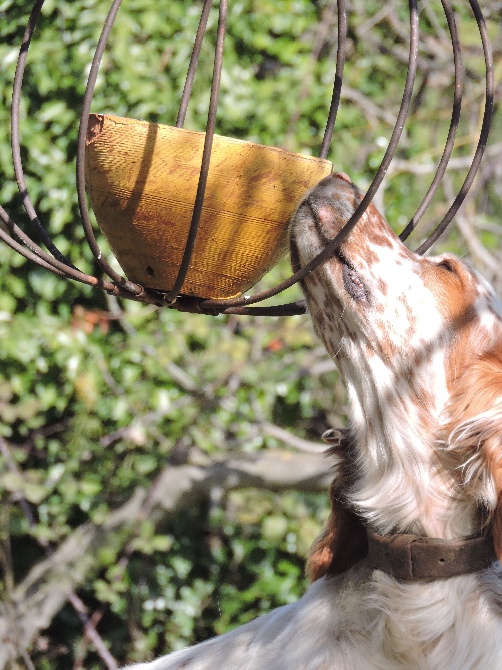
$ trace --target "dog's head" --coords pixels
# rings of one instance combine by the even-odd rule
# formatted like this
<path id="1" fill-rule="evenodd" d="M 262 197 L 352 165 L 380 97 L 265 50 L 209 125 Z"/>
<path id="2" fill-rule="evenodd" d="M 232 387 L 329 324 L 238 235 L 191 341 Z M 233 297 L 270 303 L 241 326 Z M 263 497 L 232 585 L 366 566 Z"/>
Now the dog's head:
<path id="1" fill-rule="evenodd" d="M 475 532 L 482 519 L 492 521 L 497 553 L 502 558 L 502 509 L 498 502 L 502 489 L 502 314 L 500 305 L 489 286 L 472 270 L 451 254 L 425 258 L 408 250 L 372 204 L 338 251 L 304 278 L 302 285 L 316 332 L 338 364 L 348 389 L 352 412 L 352 432 L 356 447 L 357 481 L 349 493 L 355 509 L 381 532 L 412 532 L 440 537 L 455 537 Z M 291 222 L 291 253 L 294 270 L 306 266 L 340 231 L 363 197 L 346 175 L 336 174 L 323 179 L 303 200 Z"/>

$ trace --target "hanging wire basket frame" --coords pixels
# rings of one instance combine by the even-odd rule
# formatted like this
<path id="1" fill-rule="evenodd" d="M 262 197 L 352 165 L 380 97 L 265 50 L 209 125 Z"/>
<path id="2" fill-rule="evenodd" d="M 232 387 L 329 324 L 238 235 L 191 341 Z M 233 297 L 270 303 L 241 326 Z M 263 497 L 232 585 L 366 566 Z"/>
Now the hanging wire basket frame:
<path id="1" fill-rule="evenodd" d="M 370 204 L 383 180 L 396 150 L 409 112 L 417 70 L 419 39 L 419 17 L 418 0 L 409 0 L 410 37 L 407 75 L 399 110 L 387 149 L 370 185 L 353 214 L 337 236 L 327 244 L 323 251 L 303 268 L 275 286 L 250 296 L 219 300 L 188 297 L 179 294 L 189 268 L 201 216 L 215 130 L 228 6 L 228 0 L 219 0 L 219 13 L 210 100 L 198 186 L 188 235 L 177 277 L 171 290 L 164 292 L 147 288 L 118 274 L 104 258 L 94 235 L 86 199 L 84 163 L 89 113 L 101 61 L 122 0 L 114 0 L 105 21 L 93 59 L 83 100 L 78 137 L 76 181 L 81 219 L 86 238 L 97 263 L 108 279 L 99 278 L 80 271 L 57 249 L 39 218 L 29 195 L 22 164 L 19 125 L 21 93 L 30 44 L 45 0 L 35 0 L 21 44 L 13 86 L 11 118 L 11 140 L 14 170 L 24 208 L 46 251 L 23 231 L 0 205 L 0 218 L 7 230 L 0 228 L 0 238 L 14 250 L 39 266 L 63 278 L 70 279 L 101 289 L 114 296 L 190 312 L 210 314 L 238 314 L 280 316 L 305 313 L 304 301 L 275 306 L 252 306 L 274 296 L 292 286 L 329 258 L 348 236 Z M 484 17 L 477 0 L 468 0 L 479 31 L 485 61 L 485 105 L 479 137 L 472 161 L 459 192 L 441 221 L 416 251 L 424 254 L 446 229 L 463 202 L 473 182 L 487 144 L 493 109 L 494 88 L 493 57 Z M 450 124 L 444 149 L 432 182 L 416 212 L 399 237 L 404 241 L 416 227 L 438 188 L 451 156 L 460 119 L 463 88 L 463 69 L 461 48 L 454 10 L 449 0 L 441 0 L 451 40 L 454 69 L 454 92 Z M 340 101 L 347 46 L 347 12 L 345 0 L 337 0 L 338 38 L 335 75 L 331 102 L 319 157 L 327 158 Z M 204 0 L 201 15 L 178 112 L 176 127 L 183 127 L 201 48 L 213 0 Z"/>

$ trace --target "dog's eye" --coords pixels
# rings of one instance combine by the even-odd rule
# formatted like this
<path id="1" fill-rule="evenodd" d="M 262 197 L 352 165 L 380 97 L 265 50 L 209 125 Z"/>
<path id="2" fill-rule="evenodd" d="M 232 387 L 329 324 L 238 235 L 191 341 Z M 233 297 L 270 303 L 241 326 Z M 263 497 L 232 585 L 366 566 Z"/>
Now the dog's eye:
<path id="1" fill-rule="evenodd" d="M 453 265 L 450 261 L 445 259 L 438 263 L 438 266 L 443 268 L 448 271 L 452 273 L 455 273 L 455 269 Z"/>

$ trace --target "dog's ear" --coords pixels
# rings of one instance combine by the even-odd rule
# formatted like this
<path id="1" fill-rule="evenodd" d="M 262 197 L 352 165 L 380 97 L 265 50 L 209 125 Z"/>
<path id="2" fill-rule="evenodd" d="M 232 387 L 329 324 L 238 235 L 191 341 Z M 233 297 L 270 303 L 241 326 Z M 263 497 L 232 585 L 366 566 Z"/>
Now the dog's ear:
<path id="1" fill-rule="evenodd" d="M 455 386 L 449 411 L 450 419 L 447 427 L 448 439 L 448 451 L 454 454 L 463 477 L 463 485 L 469 488 L 481 503 L 489 508 L 495 549 L 498 560 L 502 562 L 502 345 L 481 357 L 468 367 Z"/>
<path id="2" fill-rule="evenodd" d="M 331 509 L 329 518 L 321 534 L 314 543 L 307 561 L 306 573 L 312 582 L 323 577 L 330 577 L 344 572 L 367 555 L 368 551 L 366 530 L 355 513 L 348 509 L 338 497 L 338 486 L 333 482 L 330 493 Z"/>

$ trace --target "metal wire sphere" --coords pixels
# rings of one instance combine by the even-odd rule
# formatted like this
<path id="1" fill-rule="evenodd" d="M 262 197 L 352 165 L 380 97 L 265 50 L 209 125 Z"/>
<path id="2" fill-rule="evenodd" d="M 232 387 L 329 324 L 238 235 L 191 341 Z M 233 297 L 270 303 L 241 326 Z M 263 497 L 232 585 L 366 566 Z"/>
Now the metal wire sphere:
<path id="1" fill-rule="evenodd" d="M 178 275 L 171 290 L 165 292 L 149 289 L 118 274 L 104 258 L 94 235 L 87 206 L 84 171 L 85 143 L 89 112 L 101 60 L 122 0 L 113 1 L 102 31 L 92 63 L 82 107 L 77 150 L 77 189 L 81 218 L 86 238 L 97 263 L 108 279 L 98 278 L 81 272 L 57 249 L 40 220 L 30 198 L 25 180 L 21 156 L 19 129 L 19 113 L 24 74 L 29 50 L 36 25 L 45 1 L 37 0 L 33 5 L 20 48 L 13 88 L 11 120 L 11 139 L 14 169 L 25 209 L 47 251 L 32 241 L 0 205 L 0 218 L 7 230 L 0 229 L 0 238 L 21 255 L 54 274 L 99 288 L 113 295 L 159 306 L 166 306 L 184 311 L 211 314 L 227 313 L 240 314 L 285 315 L 304 313 L 306 307 L 302 301 L 273 307 L 253 307 L 249 306 L 276 295 L 297 282 L 332 255 L 350 233 L 373 199 L 385 176 L 396 150 L 409 112 L 417 70 L 419 42 L 419 17 L 418 0 L 409 0 L 409 49 L 407 75 L 400 107 L 386 152 L 365 195 L 354 213 L 337 237 L 331 241 L 320 254 L 301 270 L 274 287 L 251 296 L 223 300 L 199 299 L 179 295 L 188 269 L 198 231 L 205 191 L 215 127 L 222 67 L 228 0 L 219 0 L 219 16 L 209 110 L 198 186 L 191 223 Z M 472 184 L 487 143 L 493 108 L 494 82 L 492 52 L 483 15 L 477 0 L 468 0 L 479 31 L 485 61 L 485 104 L 482 124 L 474 156 L 461 188 L 441 222 L 416 251 L 421 254 L 428 250 L 449 225 Z M 431 184 L 418 209 L 400 236 L 404 241 L 416 227 L 440 184 L 451 156 L 460 119 L 463 85 L 462 52 L 454 13 L 450 0 L 440 0 L 450 34 L 455 73 L 454 93 L 449 130 L 442 156 Z M 337 0 L 338 45 L 332 98 L 319 157 L 327 157 L 335 125 L 340 99 L 347 48 L 347 12 L 345 0 Z M 213 0 L 204 0 L 199 24 L 180 105 L 176 126 L 183 127 L 203 38 Z"/>

